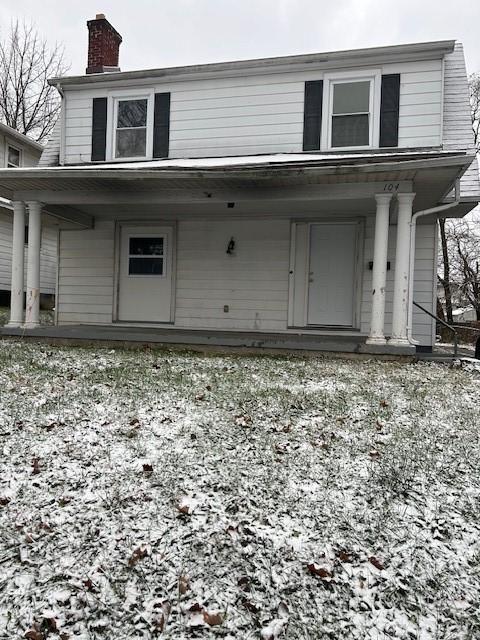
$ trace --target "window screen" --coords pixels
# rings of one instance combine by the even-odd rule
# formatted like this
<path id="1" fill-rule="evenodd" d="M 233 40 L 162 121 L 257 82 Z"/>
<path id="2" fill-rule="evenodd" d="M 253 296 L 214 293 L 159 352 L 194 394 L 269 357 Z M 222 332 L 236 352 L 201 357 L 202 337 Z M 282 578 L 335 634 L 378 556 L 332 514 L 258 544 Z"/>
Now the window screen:
<path id="1" fill-rule="evenodd" d="M 119 100 L 117 107 L 116 140 L 116 157 L 122 157 L 126 158 L 135 157 L 146 157 L 146 151 L 147 114 L 148 102 L 146 98 L 142 99 L 126 100 Z"/>
<path id="2" fill-rule="evenodd" d="M 164 237 L 129 237 L 129 275 L 164 275 Z"/>
<path id="3" fill-rule="evenodd" d="M 340 147 L 368 146 L 370 142 L 370 81 L 338 83 L 333 85 L 332 124 L 332 130 L 331 147 Z"/>

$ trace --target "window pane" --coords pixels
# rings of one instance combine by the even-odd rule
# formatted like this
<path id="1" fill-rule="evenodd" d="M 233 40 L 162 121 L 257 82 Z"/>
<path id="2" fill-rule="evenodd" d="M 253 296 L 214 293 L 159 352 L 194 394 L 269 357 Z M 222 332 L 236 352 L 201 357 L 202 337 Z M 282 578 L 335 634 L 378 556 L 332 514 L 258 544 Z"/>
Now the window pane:
<path id="1" fill-rule="evenodd" d="M 146 258 L 143 257 L 139 258 L 129 258 L 129 275 L 163 275 L 163 258 Z"/>
<path id="2" fill-rule="evenodd" d="M 332 116 L 332 138 L 331 147 L 344 147 L 365 146 L 369 146 L 369 117 L 366 113 L 365 115 L 341 116 Z"/>
<path id="3" fill-rule="evenodd" d="M 147 99 L 139 99 L 137 100 L 123 100 L 118 102 L 117 128 L 141 127 L 145 127 L 147 120 Z"/>
<path id="4" fill-rule="evenodd" d="M 158 255 L 163 256 L 164 242 L 164 237 L 133 237 L 129 239 L 129 255 Z"/>
<path id="5" fill-rule="evenodd" d="M 122 157 L 126 158 L 135 157 L 146 157 L 146 129 L 142 129 L 123 129 L 117 130 L 116 141 L 116 157 Z"/>
<path id="6" fill-rule="evenodd" d="M 12 147 L 8 147 L 8 160 L 7 165 L 11 167 L 19 167 L 20 165 L 20 152 L 19 150 Z"/>
<path id="7" fill-rule="evenodd" d="M 333 114 L 339 114 L 369 112 L 370 86 L 370 81 L 364 81 L 362 82 L 354 82 L 334 84 L 333 105 Z"/>

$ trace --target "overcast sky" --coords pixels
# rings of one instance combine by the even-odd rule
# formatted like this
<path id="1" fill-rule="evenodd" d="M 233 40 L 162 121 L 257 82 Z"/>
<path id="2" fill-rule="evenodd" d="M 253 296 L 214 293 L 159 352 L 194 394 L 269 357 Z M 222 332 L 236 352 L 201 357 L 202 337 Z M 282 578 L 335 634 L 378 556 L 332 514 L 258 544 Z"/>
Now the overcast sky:
<path id="1" fill-rule="evenodd" d="M 456 39 L 464 42 L 468 72 L 480 71 L 480 0 L 343 0 L 51 0 L 0 0 L 0 38 L 8 29 L 11 21 L 17 18 L 34 23 L 46 40 L 63 42 L 72 74 L 84 73 L 86 65 L 87 33 L 86 20 L 94 18 L 96 13 L 104 13 L 123 38 L 120 53 L 121 70 L 128 70 L 326 51 L 442 39 Z"/>

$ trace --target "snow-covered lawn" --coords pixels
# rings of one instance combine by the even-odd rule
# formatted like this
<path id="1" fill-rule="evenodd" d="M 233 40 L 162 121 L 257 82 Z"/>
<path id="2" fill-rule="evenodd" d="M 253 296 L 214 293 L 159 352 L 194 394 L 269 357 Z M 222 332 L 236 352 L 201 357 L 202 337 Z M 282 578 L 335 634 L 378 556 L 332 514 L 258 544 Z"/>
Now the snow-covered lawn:
<path id="1" fill-rule="evenodd" d="M 434 365 L 291 358 L 204 356 L 177 352 L 58 348 L 4 341 L 0 345 L 0 638 L 111 640 L 160 638 L 299 639 L 471 639 L 480 637 L 480 372 Z"/>

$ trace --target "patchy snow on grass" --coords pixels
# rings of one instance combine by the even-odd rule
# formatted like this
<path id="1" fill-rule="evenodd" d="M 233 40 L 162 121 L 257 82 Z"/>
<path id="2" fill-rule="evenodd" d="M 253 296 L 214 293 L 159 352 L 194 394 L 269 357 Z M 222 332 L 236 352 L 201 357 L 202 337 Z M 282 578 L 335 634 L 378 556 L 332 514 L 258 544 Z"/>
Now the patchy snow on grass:
<path id="1" fill-rule="evenodd" d="M 64 348 L 2 340 L 0 354 L 0 638 L 61 639 L 234 638 L 268 640 L 284 639 L 469 639 L 480 637 L 480 426 L 479 371 L 472 367 L 447 368 L 433 363 L 406 364 L 310 358 L 211 356 L 176 352 Z"/>

